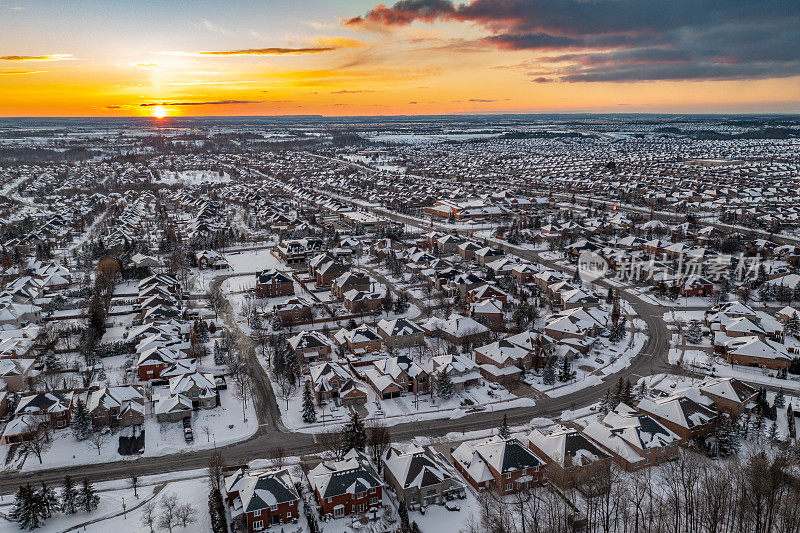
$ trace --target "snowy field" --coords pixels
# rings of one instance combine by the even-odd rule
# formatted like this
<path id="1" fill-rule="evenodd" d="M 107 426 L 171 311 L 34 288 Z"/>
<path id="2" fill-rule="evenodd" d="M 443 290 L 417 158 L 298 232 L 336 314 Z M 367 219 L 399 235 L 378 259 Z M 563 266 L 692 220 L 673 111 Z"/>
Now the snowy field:
<path id="1" fill-rule="evenodd" d="M 45 533 L 51 533 L 73 531 L 77 530 L 98 533 L 113 531 L 121 532 L 150 533 L 150 528 L 142 523 L 143 506 L 151 502 L 156 506 L 156 519 L 161 512 L 161 503 L 165 497 L 173 494 L 178 496 L 180 502 L 190 504 L 195 510 L 196 521 L 184 528 L 180 526 L 173 528 L 174 532 L 191 532 L 210 531 L 210 518 L 208 512 L 208 488 L 207 473 L 203 470 L 173 473 L 142 477 L 137 491 L 138 497 L 134 495 L 133 489 L 129 488 L 127 480 L 117 480 L 98 483 L 94 485 L 100 499 L 98 508 L 90 513 L 80 512 L 73 515 L 57 514 L 47 520 L 43 526 L 36 530 Z M 4 495 L 0 504 L 0 512 L 9 513 L 13 500 L 13 495 Z M 25 531 L 10 523 L 4 521 L 0 529 L 4 532 L 13 533 Z M 77 473 L 73 480 L 80 484 L 80 477 Z M 123 516 L 123 501 L 126 511 Z M 56 493 L 61 492 L 58 486 Z"/>

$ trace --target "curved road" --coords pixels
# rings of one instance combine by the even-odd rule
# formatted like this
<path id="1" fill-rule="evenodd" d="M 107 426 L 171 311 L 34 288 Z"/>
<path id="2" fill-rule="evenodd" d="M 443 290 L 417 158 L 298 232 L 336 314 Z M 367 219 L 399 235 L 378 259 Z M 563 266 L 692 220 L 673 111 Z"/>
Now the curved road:
<path id="1" fill-rule="evenodd" d="M 662 318 L 664 309 L 621 292 L 620 296 L 629 303 L 639 317 L 647 324 L 649 332 L 648 341 L 640 352 L 624 370 L 606 377 L 603 382 L 557 398 L 537 399 L 535 406 L 499 411 L 485 411 L 466 415 L 460 418 L 413 422 L 390 426 L 393 439 L 406 440 L 416 436 L 440 437 L 452 432 L 463 432 L 499 426 L 505 412 L 511 425 L 525 424 L 535 417 L 560 415 L 563 411 L 586 406 L 598 400 L 609 386 L 619 378 L 644 376 L 669 369 L 665 359 L 669 349 L 670 334 Z M 256 434 L 247 440 L 224 447 L 224 457 L 228 465 L 242 464 L 254 459 L 267 457 L 270 450 L 281 446 L 289 455 L 305 455 L 323 451 L 311 434 L 288 432 L 281 422 L 276 399 L 263 369 L 256 359 L 254 343 L 241 330 L 235 320 L 227 298 L 222 298 L 220 313 L 228 330 L 234 335 L 239 353 L 247 357 L 246 365 L 254 384 L 254 398 L 260 426 Z M 209 449 L 155 457 L 150 457 L 93 465 L 81 465 L 79 472 L 74 468 L 60 468 L 29 472 L 6 472 L 0 475 L 0 494 L 12 493 L 20 483 L 59 485 L 66 474 L 88 478 L 94 482 L 128 477 L 134 473 L 139 476 L 194 469 L 205 468 L 213 450 Z M 501 245 L 511 253 L 552 268 L 561 269 L 556 264 L 542 259 L 534 252 Z M 220 276 L 211 283 L 211 290 L 217 292 L 226 276 Z M 394 219 L 408 218 L 392 213 L 380 212 L 384 216 Z M 420 225 L 417 219 L 408 219 L 407 222 Z"/>

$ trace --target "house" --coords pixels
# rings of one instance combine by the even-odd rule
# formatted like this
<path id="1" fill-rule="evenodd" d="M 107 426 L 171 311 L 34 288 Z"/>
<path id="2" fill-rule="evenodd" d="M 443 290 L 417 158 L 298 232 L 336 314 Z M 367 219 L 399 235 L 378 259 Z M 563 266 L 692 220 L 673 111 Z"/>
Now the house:
<path id="1" fill-rule="evenodd" d="M 383 489 L 383 484 L 364 454 L 353 449 L 340 461 L 324 461 L 308 472 L 307 476 L 323 517 L 329 515 L 335 518 L 356 514 L 363 514 L 371 508 L 382 505 Z"/>
<path id="2" fill-rule="evenodd" d="M 600 421 L 592 421 L 583 429 L 583 434 L 611 454 L 612 460 L 625 470 L 629 472 L 673 459 L 676 455 L 680 437 L 650 416 L 642 413 L 625 404 L 620 404 Z"/>
<path id="3" fill-rule="evenodd" d="M 642 399 L 636 406 L 639 411 L 650 416 L 676 434 L 685 441 L 697 436 L 705 436 L 711 428 L 713 421 L 719 416 L 716 411 L 684 395 L 676 394 L 668 397 L 655 399 L 647 398 Z"/>
<path id="4" fill-rule="evenodd" d="M 785 346 L 769 340 L 763 340 L 756 336 L 747 336 L 730 339 L 725 343 L 724 348 L 727 361 L 732 364 L 747 366 L 757 366 L 762 368 L 777 369 L 788 368 L 791 363 L 791 358 Z"/>
<path id="5" fill-rule="evenodd" d="M 458 252 L 462 259 L 466 261 L 475 258 L 475 252 L 481 248 L 479 245 L 471 241 L 468 241 L 457 245 Z"/>
<path id="6" fill-rule="evenodd" d="M 297 265 L 306 263 L 310 257 L 317 255 L 325 249 L 325 245 L 323 240 L 318 238 L 304 238 L 300 239 L 282 240 L 276 248 L 277 253 L 280 259 L 289 265 Z"/>
<path id="7" fill-rule="evenodd" d="M 195 257 L 198 269 L 203 270 L 209 269 L 216 270 L 220 270 L 230 268 L 230 265 L 223 255 L 214 250 L 203 250 L 195 253 Z"/>
<path id="8" fill-rule="evenodd" d="M 16 392 L 23 391 L 28 389 L 28 378 L 33 367 L 36 361 L 35 359 L 6 359 L 0 359 L 0 381 L 4 382 L 8 391 Z"/>
<path id="9" fill-rule="evenodd" d="M 73 406 L 74 392 L 48 392 L 32 394 L 22 397 L 17 405 L 14 415 L 15 418 L 20 418 L 27 414 L 36 417 L 39 423 L 48 423 L 51 428 L 58 429 L 67 427 L 70 423 Z"/>
<path id="10" fill-rule="evenodd" d="M 303 297 L 293 297 L 285 302 L 274 305 L 274 311 L 280 318 L 283 325 L 289 326 L 297 324 L 301 322 L 307 322 L 312 320 L 313 316 L 312 310 L 314 305 Z"/>
<path id="11" fill-rule="evenodd" d="M 562 489 L 576 488 L 585 489 L 589 487 L 593 481 L 608 475 L 611 460 L 611 456 L 578 431 L 566 428 L 561 428 L 546 434 L 535 428 L 528 436 L 528 445 L 533 452 L 544 458 L 547 464 L 546 475 L 548 479 Z"/>
<path id="12" fill-rule="evenodd" d="M 470 304 L 470 316 L 479 322 L 488 326 L 493 331 L 502 331 L 504 324 L 503 303 L 492 299 L 489 299 Z"/>
<path id="13" fill-rule="evenodd" d="M 331 294 L 340 299 L 344 299 L 344 294 L 349 291 L 353 290 L 366 292 L 370 292 L 372 287 L 372 282 L 367 274 L 360 272 L 352 272 L 348 271 L 334 280 L 331 287 Z"/>
<path id="14" fill-rule="evenodd" d="M 512 342 L 508 339 L 503 339 L 474 349 L 475 361 L 479 366 L 480 373 L 484 378 L 507 386 L 519 379 L 523 370 L 531 368 L 533 363 L 533 352 L 526 348 Z"/>
<path id="15" fill-rule="evenodd" d="M 275 269 L 268 269 L 260 272 L 256 275 L 256 286 L 255 291 L 258 298 L 267 298 L 294 295 L 294 282 L 285 274 Z"/>
<path id="16" fill-rule="evenodd" d="M 299 496 L 296 491 L 294 483 L 287 469 L 283 469 L 259 473 L 249 473 L 240 468 L 231 475 L 225 478 L 225 488 L 231 513 L 231 518 L 235 520 L 241 517 L 244 521 L 248 532 L 261 531 L 274 525 L 285 524 L 295 521 L 299 518 Z"/>
<path id="17" fill-rule="evenodd" d="M 544 461 L 515 438 L 505 439 L 495 436 L 482 440 L 462 443 L 450 453 L 456 468 L 476 490 L 492 489 L 501 494 L 513 493 L 541 484 L 544 465 Z"/>
<path id="18" fill-rule="evenodd" d="M 443 504 L 448 500 L 465 497 L 465 489 L 462 483 L 449 474 L 446 468 L 437 461 L 432 454 L 427 453 L 424 449 L 414 446 L 409 449 L 405 449 L 401 446 L 396 444 L 389 447 L 382 458 L 383 464 L 383 475 L 388 485 L 392 487 L 398 498 L 406 503 L 410 507 Z"/>
<path id="19" fill-rule="evenodd" d="M 389 378 L 400 387 L 403 393 L 407 392 L 417 394 L 423 394 L 430 391 L 428 373 L 421 367 L 407 356 L 403 355 L 378 360 L 373 362 L 374 369 L 378 374 Z M 374 376 L 374 372 L 365 375 L 370 382 L 370 377 Z M 377 388 L 376 392 L 382 393 Z"/>
<path id="20" fill-rule="evenodd" d="M 213 409 L 219 404 L 218 392 L 213 374 L 196 372 L 195 373 L 171 378 L 169 382 L 170 396 L 182 395 L 191 400 L 193 408 Z"/>
<path id="21" fill-rule="evenodd" d="M 734 378 L 727 377 L 725 378 L 708 378 L 698 385 L 700 394 L 711 399 L 718 411 L 727 413 L 737 417 L 743 413 L 749 403 L 754 399 L 757 394 L 757 390 L 749 385 Z"/>
<path id="22" fill-rule="evenodd" d="M 314 278 L 318 287 L 328 287 L 337 278 L 343 275 L 349 271 L 349 267 L 340 261 L 334 259 L 327 255 L 323 255 L 324 262 L 317 264 L 313 263 L 317 258 L 313 259 L 309 266 L 309 272 Z"/>
<path id="23" fill-rule="evenodd" d="M 352 378 L 351 374 L 340 365 L 334 362 L 324 362 L 310 366 L 310 371 L 311 379 L 317 402 L 320 403 L 338 397 L 338 391 L 344 382 Z"/>
<path id="24" fill-rule="evenodd" d="M 403 318 L 398 318 L 391 320 L 381 319 L 377 325 L 377 330 L 385 345 L 391 350 L 424 345 L 424 330 L 418 325 L 409 319 Z"/>
<path id="25" fill-rule="evenodd" d="M 477 365 L 474 361 L 464 355 L 454 354 L 449 354 L 431 358 L 431 379 L 436 379 L 443 373 L 447 373 L 449 376 L 455 391 L 462 391 L 469 387 L 481 384 L 482 378 Z"/>
<path id="26" fill-rule="evenodd" d="M 193 409 L 192 400 L 180 394 L 172 396 L 165 396 L 157 400 L 154 410 L 157 422 L 176 422 L 191 416 Z"/>
<path id="27" fill-rule="evenodd" d="M 153 379 L 160 379 L 162 371 L 172 366 L 183 354 L 169 348 L 161 347 L 152 347 L 140 353 L 137 360 L 137 372 L 140 381 L 147 381 Z"/>
<path id="28" fill-rule="evenodd" d="M 140 389 L 130 385 L 122 385 L 124 386 L 106 387 L 90 392 L 87 407 L 94 429 L 102 426 L 123 427 L 143 424 L 145 415 L 144 398 Z"/>
<path id="29" fill-rule="evenodd" d="M 382 304 L 382 297 L 379 293 L 352 289 L 343 293 L 342 297 L 344 305 L 350 312 L 355 314 L 362 313 L 370 313 L 379 310 Z"/>
<path id="30" fill-rule="evenodd" d="M 447 320 L 437 322 L 436 332 L 449 342 L 458 346 L 468 343 L 474 343 L 479 341 L 488 337 L 489 333 L 489 328 L 470 317 L 466 317 L 453 312 Z"/>
<path id="31" fill-rule="evenodd" d="M 373 328 L 365 324 L 363 324 L 352 330 L 342 329 L 334 335 L 334 339 L 338 345 L 346 345 L 351 352 L 356 355 L 364 355 L 371 352 L 375 352 L 381 350 L 381 337 Z"/>
<path id="32" fill-rule="evenodd" d="M 486 247 L 475 250 L 474 257 L 480 266 L 484 266 L 488 263 L 496 259 L 505 255 L 505 252 L 499 249 L 489 247 Z"/>
<path id="33" fill-rule="evenodd" d="M 320 360 L 329 359 L 332 348 L 331 342 L 323 335 L 316 331 L 301 332 L 287 339 L 288 344 L 301 363 L 308 364 Z"/>

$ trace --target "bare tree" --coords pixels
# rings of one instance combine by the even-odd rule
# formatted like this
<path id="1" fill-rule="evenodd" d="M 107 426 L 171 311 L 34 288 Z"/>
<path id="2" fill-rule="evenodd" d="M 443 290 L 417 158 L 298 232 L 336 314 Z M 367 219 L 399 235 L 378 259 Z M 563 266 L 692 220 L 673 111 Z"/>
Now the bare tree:
<path id="1" fill-rule="evenodd" d="M 249 396 L 250 388 L 250 378 L 244 362 L 238 354 L 231 350 L 226 360 L 234 385 L 233 392 L 234 397 L 242 403 L 243 417 L 244 422 L 246 419 L 246 410 L 247 400 Z"/>
<path id="2" fill-rule="evenodd" d="M 209 459 L 208 466 L 209 480 L 212 490 L 221 490 L 224 473 L 225 463 L 222 455 L 219 450 L 214 450 L 214 451 Z"/>
<path id="3" fill-rule="evenodd" d="M 381 422 L 377 420 L 373 420 L 370 424 L 367 430 L 367 442 L 373 462 L 378 467 L 379 473 L 382 469 L 382 458 L 391 443 L 391 435 L 389 429 Z"/>
<path id="4" fill-rule="evenodd" d="M 21 444 L 21 452 L 34 454 L 42 465 L 42 456 L 50 447 L 52 443 L 50 427 L 48 423 L 39 423 L 37 424 L 30 424 L 26 426 L 29 437 Z"/>
<path id="5" fill-rule="evenodd" d="M 155 512 L 156 506 L 154 502 L 151 501 L 142 506 L 141 525 L 149 527 L 151 533 L 154 533 L 154 526 L 156 522 L 156 517 Z"/>
<path id="6" fill-rule="evenodd" d="M 210 442 L 210 437 L 212 432 L 209 426 L 202 426 L 201 429 L 202 433 L 207 437 L 207 442 Z"/>
<path id="7" fill-rule="evenodd" d="M 327 431 L 317 434 L 317 442 L 322 448 L 324 453 L 329 457 L 336 460 L 340 460 L 342 457 L 342 434 L 340 430 L 332 429 Z"/>
<path id="8" fill-rule="evenodd" d="M 168 494 L 163 497 L 161 501 L 161 509 L 162 511 L 158 518 L 158 528 L 167 529 L 172 533 L 174 527 L 178 525 L 177 513 L 180 503 L 176 495 L 174 494 Z"/>
<path id="9" fill-rule="evenodd" d="M 90 432 L 86 440 L 87 446 L 91 449 L 97 450 L 99 456 L 103 447 L 111 440 L 111 436 L 110 432 L 103 430 L 96 430 L 91 432 Z"/>
<path id="10" fill-rule="evenodd" d="M 280 396 L 286 403 L 286 408 L 288 412 L 289 406 L 289 401 L 294 394 L 296 388 L 296 384 L 287 376 L 283 372 L 276 376 L 276 378 L 279 387 L 278 390 Z"/>
<path id="11" fill-rule="evenodd" d="M 138 492 L 139 480 L 137 475 L 133 472 L 131 472 L 128 479 L 129 485 L 134 491 L 134 495 L 137 499 L 138 497 Z"/>
<path id="12" fill-rule="evenodd" d="M 268 457 L 271 461 L 274 468 L 279 469 L 283 468 L 285 464 L 286 459 L 287 455 L 285 450 L 281 447 L 277 447 L 269 451 Z"/>
<path id="13" fill-rule="evenodd" d="M 197 512 L 194 507 L 187 503 L 181 503 L 175 510 L 175 517 L 177 522 L 184 528 L 188 525 L 196 522 L 197 518 Z"/>

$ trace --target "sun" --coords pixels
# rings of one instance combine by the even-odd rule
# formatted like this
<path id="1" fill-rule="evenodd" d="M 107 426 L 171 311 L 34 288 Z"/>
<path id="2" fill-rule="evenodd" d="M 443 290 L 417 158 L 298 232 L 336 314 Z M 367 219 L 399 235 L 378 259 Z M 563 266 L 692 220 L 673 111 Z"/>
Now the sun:
<path id="1" fill-rule="evenodd" d="M 155 106 L 152 110 L 152 117 L 159 119 L 162 119 L 168 116 L 168 111 L 162 106 Z"/>

